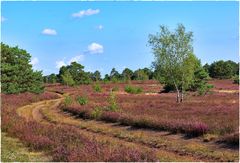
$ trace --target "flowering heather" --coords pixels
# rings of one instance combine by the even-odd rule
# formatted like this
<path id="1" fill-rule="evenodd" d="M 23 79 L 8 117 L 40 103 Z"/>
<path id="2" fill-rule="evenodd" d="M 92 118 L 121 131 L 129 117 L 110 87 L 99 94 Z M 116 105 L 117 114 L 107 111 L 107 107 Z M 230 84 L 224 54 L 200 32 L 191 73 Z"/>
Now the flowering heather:
<path id="1" fill-rule="evenodd" d="M 121 111 L 116 113 L 108 112 L 102 112 L 100 119 L 104 121 L 113 122 L 118 122 L 124 125 L 130 125 L 136 127 L 157 129 L 169 131 L 175 133 L 183 133 L 189 136 L 198 136 L 207 133 L 219 135 L 223 135 L 233 133 L 238 127 L 239 119 L 238 121 L 239 109 L 238 102 L 239 104 L 238 93 L 228 93 L 216 92 L 203 96 L 195 96 L 194 93 L 189 93 L 189 95 L 185 96 L 185 101 L 180 104 L 175 103 L 175 93 L 159 93 L 161 86 L 157 85 L 157 83 L 133 83 L 131 85 L 143 87 L 143 93 L 135 95 L 124 94 L 124 89 L 127 83 L 108 84 L 102 84 L 103 92 L 101 93 L 95 93 L 92 91 L 90 86 L 79 86 L 72 95 L 73 97 L 79 95 L 85 95 L 89 97 L 89 102 L 85 107 L 91 112 L 94 107 L 99 106 L 103 108 L 107 106 L 107 101 L 109 94 L 109 92 L 115 85 L 120 89 L 115 92 L 117 99 L 117 103 Z M 217 85 L 214 89 L 223 89 L 237 88 L 232 82 L 223 80 L 224 81 L 213 81 L 209 82 Z M 77 114 L 81 110 L 79 106 L 73 105 L 66 109 L 70 112 L 74 110 Z M 147 93 L 150 91 L 156 93 Z"/>
<path id="2" fill-rule="evenodd" d="M 33 101 L 35 102 L 39 100 L 53 98 L 56 96 L 50 96 L 45 94 L 36 96 L 31 94 L 20 94 L 18 95 L 2 95 L 2 131 L 8 133 L 9 136 L 16 137 L 20 139 L 25 145 L 34 150 L 43 151 L 50 153 L 53 157 L 53 161 L 157 161 L 154 151 L 148 151 L 137 149 L 133 147 L 129 148 L 125 146 L 119 148 L 120 144 L 113 145 L 100 142 L 94 139 L 90 139 L 86 134 L 81 132 L 78 128 L 60 124 L 58 125 L 47 123 L 41 123 L 34 121 L 25 121 L 25 119 L 17 115 L 16 110 L 18 107 L 29 104 Z"/>

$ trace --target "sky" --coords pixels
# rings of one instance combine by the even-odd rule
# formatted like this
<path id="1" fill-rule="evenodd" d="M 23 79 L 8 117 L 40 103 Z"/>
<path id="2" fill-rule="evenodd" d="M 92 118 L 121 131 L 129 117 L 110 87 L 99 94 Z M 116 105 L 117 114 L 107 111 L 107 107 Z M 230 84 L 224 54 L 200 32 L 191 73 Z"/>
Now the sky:
<path id="1" fill-rule="evenodd" d="M 35 70 L 42 70 L 44 75 L 59 72 L 59 67 L 66 65 L 73 61 L 75 61 L 85 66 L 84 70 L 93 72 L 98 69 L 101 72 L 102 76 L 110 72 L 113 67 L 120 72 L 127 67 L 133 70 L 146 67 L 150 67 L 154 59 L 151 48 L 148 44 L 148 38 L 149 34 L 154 34 L 159 31 L 159 25 L 167 25 L 172 32 L 180 22 L 185 26 L 187 31 L 192 31 L 194 36 L 193 39 L 194 54 L 201 60 L 202 64 L 211 63 L 217 60 L 228 60 L 239 61 L 239 32 L 238 23 L 239 16 L 238 12 L 239 6 L 238 2 L 234 1 L 230 2 L 221 2 L 217 1 L 207 2 L 144 2 L 119 2 L 114 1 L 110 2 L 52 2 L 38 2 L 34 1 L 16 2 L 3 1 L 1 4 L 1 41 L 11 46 L 19 46 L 19 48 L 27 50 L 32 56 L 31 63 Z"/>

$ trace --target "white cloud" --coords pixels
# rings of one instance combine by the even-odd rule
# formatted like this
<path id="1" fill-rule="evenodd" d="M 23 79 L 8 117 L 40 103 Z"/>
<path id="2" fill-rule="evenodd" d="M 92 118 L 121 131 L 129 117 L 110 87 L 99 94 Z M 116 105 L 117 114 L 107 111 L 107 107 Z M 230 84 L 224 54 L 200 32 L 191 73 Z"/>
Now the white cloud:
<path id="1" fill-rule="evenodd" d="M 88 47 L 88 52 L 92 54 L 96 54 L 103 53 L 103 46 L 97 43 L 91 43 Z"/>
<path id="2" fill-rule="evenodd" d="M 5 17 L 1 16 L 1 22 L 3 22 L 7 20 Z"/>
<path id="3" fill-rule="evenodd" d="M 57 61 L 56 62 L 56 68 L 58 69 L 62 67 L 63 66 L 69 65 L 73 62 L 79 62 L 84 60 L 84 55 L 80 55 L 73 57 L 68 61 L 66 63 L 65 58 L 63 60 Z"/>
<path id="4" fill-rule="evenodd" d="M 56 68 L 58 69 L 62 67 L 62 66 L 66 66 L 66 62 L 65 64 L 64 60 L 60 60 L 62 61 L 56 61 Z"/>
<path id="5" fill-rule="evenodd" d="M 103 25 L 99 25 L 98 24 L 97 29 L 102 30 L 103 29 Z"/>
<path id="6" fill-rule="evenodd" d="M 94 10 L 92 9 L 88 9 L 86 10 L 82 10 L 76 13 L 74 13 L 73 12 L 72 17 L 76 17 L 80 18 L 84 16 L 88 16 L 96 14 L 97 14 L 101 11 L 98 9 Z"/>
<path id="7" fill-rule="evenodd" d="M 33 57 L 35 58 L 32 58 L 30 64 L 32 64 L 34 66 L 39 63 L 39 61 L 37 57 Z"/>
<path id="8" fill-rule="evenodd" d="M 69 64 L 71 64 L 73 62 L 79 62 L 84 60 L 84 55 L 80 55 L 76 56 L 70 59 L 68 63 Z"/>
<path id="9" fill-rule="evenodd" d="M 56 30 L 47 28 L 43 30 L 42 33 L 42 34 L 49 35 L 57 35 L 57 34 Z"/>

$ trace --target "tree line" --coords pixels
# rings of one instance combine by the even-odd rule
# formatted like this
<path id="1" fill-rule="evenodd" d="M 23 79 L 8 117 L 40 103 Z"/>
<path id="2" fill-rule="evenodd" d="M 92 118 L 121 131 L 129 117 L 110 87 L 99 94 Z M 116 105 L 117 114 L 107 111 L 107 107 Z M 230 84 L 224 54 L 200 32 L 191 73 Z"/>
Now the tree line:
<path id="1" fill-rule="evenodd" d="M 154 55 L 154 59 L 151 68 L 147 68 L 139 69 L 134 71 L 126 67 L 121 73 L 114 68 L 102 78 L 100 71 L 90 72 L 84 71 L 84 66 L 76 62 L 73 62 L 69 65 L 61 67 L 58 74 L 52 74 L 45 76 L 42 75 L 42 71 L 34 71 L 30 63 L 31 55 L 25 50 L 15 47 L 11 47 L 5 44 L 1 43 L 1 87 L 3 93 L 20 93 L 28 91 L 30 92 L 39 93 L 43 92 L 44 88 L 44 83 L 59 83 L 70 86 L 85 84 L 89 84 L 93 82 L 127 82 L 133 80 L 150 80 L 152 79 L 157 80 L 164 85 L 165 91 L 177 91 L 177 102 L 183 101 L 184 92 L 189 91 L 197 91 L 201 94 L 205 94 L 212 86 L 206 83 L 210 78 L 225 79 L 230 79 L 234 78 L 235 83 L 239 83 L 239 63 L 231 61 L 218 61 L 202 66 L 201 62 L 195 55 L 193 49 L 193 32 L 187 32 L 185 27 L 180 23 L 174 31 L 170 31 L 166 26 L 160 26 L 160 32 L 154 34 L 150 34 L 148 43 L 151 48 Z"/>
<path id="2" fill-rule="evenodd" d="M 94 72 L 88 72 L 84 71 L 84 66 L 76 62 L 72 62 L 70 65 L 66 66 L 62 66 L 58 74 L 52 74 L 45 76 L 44 77 L 44 82 L 47 83 L 60 83 L 71 86 L 75 85 L 84 84 L 89 84 L 93 82 L 96 82 L 101 81 L 106 83 L 107 82 L 114 82 L 112 83 L 121 82 L 127 82 L 131 80 L 148 80 L 155 79 L 157 75 L 157 73 L 149 68 L 137 69 L 139 70 L 134 71 L 128 68 L 126 68 L 120 73 L 114 68 L 113 67 L 109 74 L 107 74 L 103 77 L 102 78 L 101 73 L 97 70 Z"/>
<path id="3" fill-rule="evenodd" d="M 114 67 L 109 73 L 102 77 L 101 73 L 97 70 L 94 72 L 84 72 L 84 66 L 76 62 L 72 62 L 70 65 L 61 67 L 58 75 L 53 73 L 49 75 L 43 77 L 44 83 L 60 83 L 71 86 L 75 85 L 84 84 L 89 84 L 93 82 L 99 81 L 108 82 L 126 82 L 132 80 L 158 80 L 162 83 L 164 83 L 163 78 L 163 73 L 157 66 L 153 71 L 153 68 L 147 68 L 139 69 L 134 71 L 126 67 L 120 74 Z M 195 76 L 199 76 L 200 74 L 208 79 L 212 78 L 217 79 L 231 79 L 236 77 L 239 73 L 239 63 L 234 62 L 229 60 L 227 61 L 222 61 L 222 60 L 214 62 L 211 64 L 206 64 L 202 67 L 200 60 L 195 57 L 197 56 L 192 55 L 192 62 L 195 62 Z M 191 58 L 189 58 L 190 63 Z M 154 62 L 153 65 L 156 66 Z M 199 78 L 201 77 L 196 77 Z"/>

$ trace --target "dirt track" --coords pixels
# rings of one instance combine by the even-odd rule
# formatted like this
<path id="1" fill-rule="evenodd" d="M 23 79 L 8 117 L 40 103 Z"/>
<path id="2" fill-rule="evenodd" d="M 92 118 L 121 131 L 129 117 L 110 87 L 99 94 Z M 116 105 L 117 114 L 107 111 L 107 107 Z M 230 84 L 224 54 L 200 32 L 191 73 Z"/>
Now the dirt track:
<path id="1" fill-rule="evenodd" d="M 130 127 L 124 127 L 114 123 L 106 123 L 98 121 L 92 120 L 85 120 L 73 117 L 71 114 L 63 112 L 58 108 L 60 104 L 64 99 L 63 95 L 57 94 L 61 97 L 59 99 L 49 100 L 39 102 L 19 108 L 18 107 L 17 113 L 28 120 L 34 120 L 43 123 L 53 123 L 57 125 L 61 124 L 70 125 L 75 127 L 84 132 L 88 135 L 102 141 L 104 140 L 114 142 L 122 143 L 140 148 L 149 148 L 157 150 L 157 155 L 160 161 L 233 161 L 238 159 L 238 151 L 220 148 L 220 147 L 212 143 L 205 143 L 199 138 L 191 139 L 187 139 L 182 135 L 173 135 L 167 132 L 163 132 L 147 130 L 134 129 Z"/>

